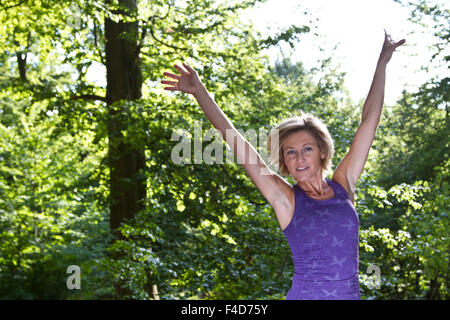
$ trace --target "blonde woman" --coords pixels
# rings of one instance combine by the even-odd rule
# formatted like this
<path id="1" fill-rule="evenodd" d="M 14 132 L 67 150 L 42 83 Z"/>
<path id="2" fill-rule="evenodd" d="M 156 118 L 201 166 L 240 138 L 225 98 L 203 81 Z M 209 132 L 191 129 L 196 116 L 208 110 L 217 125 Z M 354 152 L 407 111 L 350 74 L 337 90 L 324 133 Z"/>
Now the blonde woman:
<path id="1" fill-rule="evenodd" d="M 355 187 L 363 169 L 380 120 L 384 98 L 386 67 L 395 49 L 406 41 L 394 42 L 386 32 L 385 38 L 376 68 L 372 84 L 363 108 L 361 121 L 349 151 L 341 161 L 334 172 L 331 179 L 325 178 L 331 170 L 331 161 L 334 151 L 333 141 L 324 123 L 319 119 L 309 114 L 302 114 L 283 121 L 273 129 L 269 137 L 268 148 L 271 153 L 271 162 L 279 167 L 280 175 L 270 169 L 252 145 L 241 135 L 214 101 L 200 80 L 195 70 L 186 64 L 174 66 L 180 74 L 163 73 L 172 80 L 162 80 L 166 90 L 186 92 L 193 95 L 213 126 L 220 131 L 253 182 L 273 208 L 280 226 L 284 233 L 292 250 L 295 269 L 291 287 L 287 295 L 286 299 L 360 299 L 358 276 L 358 258 L 359 224 L 358 216 L 353 204 Z M 292 185 L 283 176 L 291 176 L 296 183 Z"/>

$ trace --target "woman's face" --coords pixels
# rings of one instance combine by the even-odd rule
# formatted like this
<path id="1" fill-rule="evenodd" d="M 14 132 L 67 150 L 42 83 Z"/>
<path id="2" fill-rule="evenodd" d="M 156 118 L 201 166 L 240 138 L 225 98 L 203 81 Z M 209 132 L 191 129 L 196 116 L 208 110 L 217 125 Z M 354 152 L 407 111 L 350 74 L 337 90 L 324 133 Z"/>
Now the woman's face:
<path id="1" fill-rule="evenodd" d="M 315 138 L 307 129 L 290 134 L 286 139 L 283 148 L 284 160 L 289 172 L 294 179 L 299 182 L 304 182 L 309 181 L 318 175 L 322 180 L 321 169 L 321 157 L 325 157 L 323 153 L 321 153 Z"/>

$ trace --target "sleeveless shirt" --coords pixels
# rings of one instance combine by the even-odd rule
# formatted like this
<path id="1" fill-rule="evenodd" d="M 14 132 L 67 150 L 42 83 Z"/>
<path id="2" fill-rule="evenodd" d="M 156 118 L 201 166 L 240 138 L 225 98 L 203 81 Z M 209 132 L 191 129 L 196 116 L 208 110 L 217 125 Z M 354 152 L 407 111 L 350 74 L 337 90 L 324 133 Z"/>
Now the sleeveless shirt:
<path id="1" fill-rule="evenodd" d="M 324 178 L 334 192 L 334 197 L 326 200 L 319 200 L 309 197 L 297 184 L 293 185 L 295 193 L 295 207 L 292 219 L 283 232 L 289 243 L 292 253 L 294 265 L 294 275 L 292 279 L 292 285 L 286 297 L 287 300 L 312 299 L 326 300 L 330 299 L 347 300 L 360 299 L 358 275 L 359 220 L 358 215 L 346 190 L 337 182 Z"/>

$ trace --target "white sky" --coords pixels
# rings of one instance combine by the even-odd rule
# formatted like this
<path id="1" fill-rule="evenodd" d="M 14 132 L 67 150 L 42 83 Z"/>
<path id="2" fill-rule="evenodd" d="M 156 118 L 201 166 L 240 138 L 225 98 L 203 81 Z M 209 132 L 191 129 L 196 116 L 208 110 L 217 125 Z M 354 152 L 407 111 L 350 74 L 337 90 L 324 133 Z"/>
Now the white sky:
<path id="1" fill-rule="evenodd" d="M 356 102 L 366 97 L 372 80 L 376 64 L 384 39 L 384 27 L 394 40 L 406 39 L 406 44 L 397 49 L 388 66 L 386 83 L 385 102 L 390 105 L 394 104 L 404 88 L 411 91 L 431 77 L 431 71 L 420 71 L 422 66 L 429 64 L 431 57 L 431 53 L 427 48 L 433 41 L 432 30 L 426 30 L 408 20 L 410 9 L 403 7 L 391 0 L 270 0 L 245 12 L 242 17 L 246 20 L 251 20 L 257 29 L 267 34 L 272 34 L 293 24 L 315 26 L 308 34 L 302 35 L 299 42 L 292 51 L 288 45 L 282 47 L 286 56 L 290 56 L 293 61 L 302 61 L 308 69 L 314 66 L 319 66 L 318 59 L 332 56 L 332 65 L 339 66 L 339 71 L 346 72 L 345 81 L 345 86 L 349 89 L 352 100 Z M 280 49 L 271 49 L 269 54 L 273 60 L 280 56 Z M 448 72 L 442 67 L 437 73 Z M 336 51 L 332 49 L 337 45 Z M 306 10 L 309 14 L 305 15 Z"/>

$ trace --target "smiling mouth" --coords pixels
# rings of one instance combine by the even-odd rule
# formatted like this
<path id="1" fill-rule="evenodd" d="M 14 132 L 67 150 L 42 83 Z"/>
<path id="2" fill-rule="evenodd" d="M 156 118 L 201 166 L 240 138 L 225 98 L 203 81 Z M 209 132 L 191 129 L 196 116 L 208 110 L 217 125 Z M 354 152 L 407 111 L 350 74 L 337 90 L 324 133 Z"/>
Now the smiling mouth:
<path id="1" fill-rule="evenodd" d="M 310 167 L 306 167 L 302 168 L 296 168 L 297 171 L 304 171 L 308 169 Z"/>

